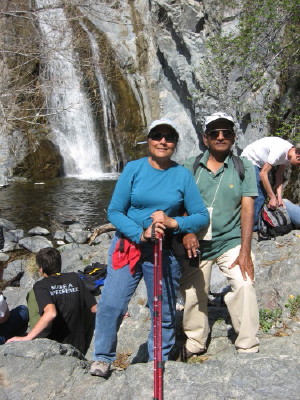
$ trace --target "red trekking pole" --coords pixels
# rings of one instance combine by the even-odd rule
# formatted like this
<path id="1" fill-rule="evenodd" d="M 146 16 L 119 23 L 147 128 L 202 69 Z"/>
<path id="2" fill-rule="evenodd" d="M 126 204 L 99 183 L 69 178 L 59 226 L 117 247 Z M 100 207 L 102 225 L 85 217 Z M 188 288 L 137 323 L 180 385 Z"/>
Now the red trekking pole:
<path id="1" fill-rule="evenodd" d="M 153 400 L 163 400 L 163 372 L 162 349 L 162 235 L 159 236 L 158 241 L 155 237 L 155 232 L 153 227 L 152 233 L 152 237 L 155 241 L 154 248 L 154 272 L 153 293 L 154 297 L 153 310 L 153 325 L 154 347 L 154 395 Z"/>

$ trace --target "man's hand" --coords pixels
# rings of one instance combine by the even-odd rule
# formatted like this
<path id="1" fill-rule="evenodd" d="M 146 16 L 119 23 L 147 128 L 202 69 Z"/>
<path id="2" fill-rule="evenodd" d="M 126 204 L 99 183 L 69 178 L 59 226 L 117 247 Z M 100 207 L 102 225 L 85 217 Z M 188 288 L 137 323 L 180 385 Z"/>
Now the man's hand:
<path id="1" fill-rule="evenodd" d="M 282 198 L 281 197 L 279 198 L 278 196 L 277 200 L 278 202 L 278 206 L 280 206 L 284 207 L 284 203 Z"/>
<path id="2" fill-rule="evenodd" d="M 27 338 L 27 336 L 22 337 L 16 336 L 14 337 L 13 337 L 7 340 L 6 343 L 20 341 L 26 341 L 31 340 Z"/>
<path id="3" fill-rule="evenodd" d="M 247 274 L 253 283 L 254 279 L 254 267 L 253 262 L 251 256 L 252 255 L 247 252 L 242 252 L 240 251 L 239 255 L 229 268 L 230 269 L 231 269 L 238 265 L 239 266 L 244 280 L 246 281 L 247 279 Z"/>
<path id="4" fill-rule="evenodd" d="M 268 208 L 272 209 L 276 209 L 277 208 L 279 204 L 276 197 L 275 196 L 271 198 L 270 199 L 267 205 L 268 207 Z"/>
<path id="5" fill-rule="evenodd" d="M 197 251 L 199 248 L 199 243 L 198 239 L 196 235 L 192 233 L 189 233 L 183 236 L 183 244 L 186 250 L 187 250 L 187 254 L 189 258 L 196 257 L 197 257 L 198 253 Z"/>

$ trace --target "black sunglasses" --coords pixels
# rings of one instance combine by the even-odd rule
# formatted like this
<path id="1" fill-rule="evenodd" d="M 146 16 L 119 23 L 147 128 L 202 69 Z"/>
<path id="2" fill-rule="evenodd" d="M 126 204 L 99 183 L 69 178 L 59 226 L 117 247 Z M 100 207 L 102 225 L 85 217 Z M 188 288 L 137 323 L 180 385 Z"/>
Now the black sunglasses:
<path id="1" fill-rule="evenodd" d="M 218 138 L 220 130 L 222 133 L 224 138 L 227 139 L 231 139 L 234 135 L 234 134 L 233 130 L 229 129 L 215 129 L 205 134 L 209 137 L 209 138 L 213 140 Z"/>
<path id="2" fill-rule="evenodd" d="M 175 133 L 168 133 L 168 134 L 157 131 L 151 131 L 148 136 L 151 140 L 159 141 L 163 138 L 165 138 L 166 141 L 170 143 L 177 143 L 178 139 L 178 135 L 174 132 Z"/>

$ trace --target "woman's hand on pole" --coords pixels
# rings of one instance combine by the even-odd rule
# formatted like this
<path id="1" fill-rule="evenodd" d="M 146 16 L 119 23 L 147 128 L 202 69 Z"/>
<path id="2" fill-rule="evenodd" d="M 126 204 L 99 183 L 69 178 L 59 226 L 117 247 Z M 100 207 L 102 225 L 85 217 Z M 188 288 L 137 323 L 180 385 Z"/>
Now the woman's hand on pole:
<path id="1" fill-rule="evenodd" d="M 176 220 L 173 218 L 167 216 L 163 211 L 159 210 L 154 212 L 153 212 L 151 216 L 153 223 L 162 223 L 165 227 L 166 228 L 176 229 L 178 228 L 178 224 Z"/>
<path id="2" fill-rule="evenodd" d="M 157 240 L 160 236 L 160 234 L 163 238 L 164 234 L 164 231 L 166 228 L 164 224 L 157 222 L 158 223 L 153 223 L 143 232 L 142 236 L 144 236 L 145 240 L 149 240 L 151 239 L 152 231 L 152 226 L 155 225 L 155 237 Z"/>

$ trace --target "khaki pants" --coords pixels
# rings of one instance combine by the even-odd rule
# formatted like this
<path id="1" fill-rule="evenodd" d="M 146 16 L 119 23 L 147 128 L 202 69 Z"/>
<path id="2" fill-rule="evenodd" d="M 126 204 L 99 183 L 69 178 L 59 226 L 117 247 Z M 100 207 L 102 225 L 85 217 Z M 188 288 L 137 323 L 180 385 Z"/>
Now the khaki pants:
<path id="1" fill-rule="evenodd" d="M 191 352 L 196 353 L 206 349 L 206 344 L 209 332 L 208 315 L 208 310 L 207 305 L 212 265 L 216 262 L 222 273 L 226 276 L 231 287 L 231 291 L 226 294 L 224 299 L 229 311 L 234 329 L 237 335 L 235 343 L 236 348 L 248 349 L 259 344 L 259 340 L 256 336 L 259 326 L 259 313 L 254 286 L 250 279 L 244 280 L 238 265 L 232 269 L 228 269 L 238 256 L 241 246 L 239 245 L 214 259 L 201 261 L 199 268 L 189 266 L 188 263 L 184 266 L 180 290 L 185 301 L 183 321 L 183 328 L 187 337 L 186 348 Z"/>

